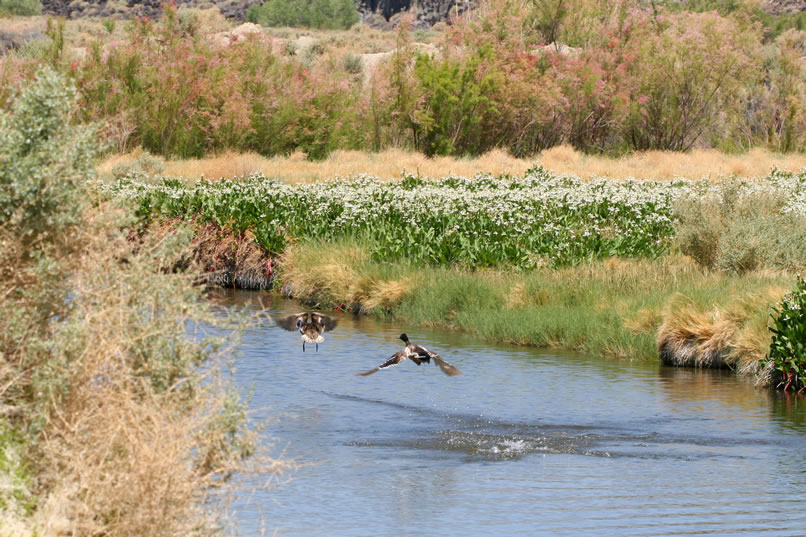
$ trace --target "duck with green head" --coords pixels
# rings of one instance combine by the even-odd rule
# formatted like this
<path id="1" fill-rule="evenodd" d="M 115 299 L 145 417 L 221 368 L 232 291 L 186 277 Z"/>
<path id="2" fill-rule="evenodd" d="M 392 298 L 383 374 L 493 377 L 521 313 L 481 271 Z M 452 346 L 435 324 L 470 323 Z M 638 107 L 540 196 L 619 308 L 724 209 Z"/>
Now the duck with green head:
<path id="1" fill-rule="evenodd" d="M 424 363 L 430 363 L 431 359 L 440 368 L 442 372 L 449 376 L 459 375 L 461 371 L 441 358 L 438 354 L 422 346 L 413 343 L 409 340 L 407 335 L 403 332 L 399 337 L 404 343 L 406 347 L 394 354 L 382 364 L 368 371 L 356 374 L 358 376 L 367 376 L 379 371 L 398 365 L 408 358 L 418 366 Z"/>

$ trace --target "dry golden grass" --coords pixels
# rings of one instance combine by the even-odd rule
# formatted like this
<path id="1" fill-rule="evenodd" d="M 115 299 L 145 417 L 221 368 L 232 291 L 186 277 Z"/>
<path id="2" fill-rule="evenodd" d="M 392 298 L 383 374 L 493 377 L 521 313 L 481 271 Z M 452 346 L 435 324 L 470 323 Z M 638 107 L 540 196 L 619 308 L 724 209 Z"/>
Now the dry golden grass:
<path id="1" fill-rule="evenodd" d="M 660 356 L 664 363 L 681 366 L 710 367 L 730 366 L 736 368 L 742 373 L 757 373 L 759 364 L 770 344 L 770 333 L 766 326 L 771 305 L 781 300 L 787 289 L 776 284 L 752 294 L 739 296 L 720 308 L 715 306 L 710 309 L 704 309 L 685 297 L 678 295 L 668 302 L 663 313 L 663 322 L 658 329 L 656 339 Z"/>
<path id="2" fill-rule="evenodd" d="M 266 158 L 253 153 L 242 154 L 230 153 L 208 158 L 166 162 L 165 175 L 193 178 L 203 175 L 212 179 L 244 175 L 258 171 L 270 177 L 279 177 L 291 183 L 308 183 L 338 176 L 349 176 L 366 174 L 388 179 L 399 178 L 403 172 L 432 177 L 439 177 L 452 174 L 470 176 L 480 171 L 495 173 L 521 174 L 529 168 L 529 162 L 513 158 L 502 151 L 494 151 L 475 159 L 458 159 L 447 157 L 429 158 L 422 154 L 397 150 L 389 150 L 379 153 L 369 153 L 357 151 L 336 151 L 323 161 L 307 161 L 302 153 L 295 153 L 288 157 Z M 105 172 L 118 163 L 127 161 L 127 157 L 116 156 L 109 159 L 113 164 L 102 163 L 100 170 Z"/>
<path id="3" fill-rule="evenodd" d="M 26 34 L 36 32 L 44 32 L 46 25 L 46 18 L 43 16 L 31 16 L 27 17 L 16 16 L 12 17 L 0 17 L 0 32 L 8 34 Z"/>
<path id="4" fill-rule="evenodd" d="M 218 535 L 224 516 L 227 476 L 236 471 L 279 472 L 291 466 L 262 454 L 248 461 L 241 458 L 257 446 L 255 432 L 236 424 L 245 411 L 236 405 L 227 383 L 216 374 L 221 369 L 211 362 L 204 378 L 195 366 L 204 351 L 183 335 L 189 323 L 216 321 L 187 275 L 163 273 L 175 260 L 181 240 L 169 233 L 138 244 L 136 253 L 126 235 L 118 231 L 119 214 L 112 207 L 102 207 L 88 214 L 81 229 L 71 236 L 74 248 L 69 254 L 71 309 L 56 322 L 48 317 L 53 329 L 47 352 L 37 354 L 34 349 L 44 344 L 33 332 L 16 348 L 4 342 L 8 355 L 0 354 L 0 407 L 16 409 L 20 417 L 41 416 L 42 437 L 27 456 L 36 475 L 38 501 L 32 517 L 0 532 L 16 536 L 107 535 L 111 537 Z M 34 280 L 34 274 L 16 270 L 25 274 L 0 286 L 0 308 L 9 312 L 9 283 L 41 287 L 54 283 Z M 0 243 L 15 254 L 0 261 L 0 274 L 7 274 L 6 265 L 26 268 L 12 237 L 0 236 Z M 45 394 L 31 402 L 34 385 Z M 18 298 L 15 308 L 32 307 L 22 302 Z M 15 322 L 5 317 L 0 326 Z"/>
<path id="5" fill-rule="evenodd" d="M 767 175 L 774 166 L 780 169 L 794 171 L 806 167 L 806 154 L 777 154 L 761 149 L 754 149 L 745 154 L 730 155 L 714 150 L 697 149 L 687 153 L 656 151 L 636 153 L 620 158 L 612 158 L 582 154 L 567 146 L 559 146 L 543 152 L 535 158 L 539 162 L 548 169 L 556 173 L 571 173 L 584 178 L 599 176 L 624 179 L 629 177 L 668 180 L 680 177 L 695 179 L 735 175 L 745 177 L 755 177 Z"/>
<path id="6" fill-rule="evenodd" d="M 376 274 L 368 275 L 362 270 L 369 258 L 367 250 L 359 246 L 333 244 L 327 245 L 322 243 L 319 248 L 307 246 L 299 247 L 293 245 L 284 252 L 279 263 L 282 269 L 283 292 L 287 295 L 307 303 L 330 307 L 338 306 L 355 311 L 391 310 L 416 288 L 417 280 L 415 276 L 408 276 L 397 279 L 382 277 Z"/>
<path id="7" fill-rule="evenodd" d="M 390 311 L 402 301 L 413 289 L 415 284 L 412 278 L 403 278 L 399 280 L 377 281 L 370 291 L 369 295 L 364 303 L 365 310 L 369 311 L 378 310 Z"/>
<path id="8" fill-rule="evenodd" d="M 323 161 L 310 162 L 299 152 L 286 157 L 266 158 L 254 153 L 226 153 L 201 159 L 171 160 L 166 162 L 165 176 L 196 178 L 203 175 L 210 179 L 239 176 L 259 172 L 271 177 L 279 177 L 291 183 L 309 183 L 333 177 L 366 174 L 386 179 L 397 179 L 405 172 L 431 177 L 441 177 L 453 174 L 467 176 L 482 173 L 521 175 L 537 163 L 558 174 L 573 174 L 585 178 L 596 176 L 624 179 L 631 177 L 666 180 L 682 177 L 694 179 L 719 177 L 734 174 L 745 177 L 765 176 L 773 168 L 795 171 L 806 167 L 806 155 L 800 154 L 779 155 L 758 148 L 741 155 L 729 155 L 713 150 L 695 150 L 689 153 L 657 152 L 637 153 L 621 158 L 584 155 L 565 145 L 547 150 L 531 159 L 517 159 L 500 150 L 494 150 L 477 158 L 427 157 L 423 154 L 399 150 L 389 150 L 379 153 L 355 151 L 336 151 Z M 134 161 L 143 152 L 136 150 L 127 154 L 110 156 L 98 166 L 99 173 L 109 173 L 115 165 Z"/>

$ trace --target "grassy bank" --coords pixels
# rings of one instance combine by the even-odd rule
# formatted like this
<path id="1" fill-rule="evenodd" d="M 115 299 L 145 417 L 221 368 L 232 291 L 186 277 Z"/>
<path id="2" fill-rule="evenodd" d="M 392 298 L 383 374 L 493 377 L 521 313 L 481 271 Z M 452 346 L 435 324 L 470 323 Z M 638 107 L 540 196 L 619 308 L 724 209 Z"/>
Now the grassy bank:
<path id="1" fill-rule="evenodd" d="M 770 342 L 768 323 L 771 308 L 793 284 L 792 274 L 806 266 L 806 175 L 781 172 L 755 179 L 648 181 L 581 180 L 572 176 L 556 176 L 539 167 L 520 177 L 482 175 L 431 180 L 409 175 L 392 182 L 365 177 L 293 185 L 259 176 L 231 180 L 188 182 L 133 176 L 99 186 L 103 192 L 130 205 L 144 221 L 165 217 L 211 223 L 240 237 L 249 232 L 281 266 L 279 280 L 288 294 L 323 307 L 345 306 L 354 310 L 391 315 L 405 321 L 468 331 L 494 341 L 585 350 L 600 354 L 636 358 L 660 357 L 664 362 L 677 365 L 733 367 L 745 372 L 758 372 Z"/>
<path id="2" fill-rule="evenodd" d="M 692 342 L 697 349 L 684 360 L 675 361 L 677 354 L 671 353 L 667 362 L 693 366 L 726 365 L 747 373 L 759 372 L 759 363 L 769 349 L 770 337 L 767 325 L 770 309 L 792 285 L 793 277 L 785 272 L 759 271 L 738 275 L 704 269 L 689 257 L 677 256 L 651 260 L 608 259 L 563 268 L 518 272 L 494 270 L 476 271 L 373 261 L 366 246 L 352 241 L 339 242 L 309 241 L 291 246 L 281 260 L 283 292 L 326 309 L 340 306 L 376 315 L 390 316 L 402 322 L 465 331 L 490 341 L 579 350 L 617 358 L 657 359 L 662 348 Z"/>

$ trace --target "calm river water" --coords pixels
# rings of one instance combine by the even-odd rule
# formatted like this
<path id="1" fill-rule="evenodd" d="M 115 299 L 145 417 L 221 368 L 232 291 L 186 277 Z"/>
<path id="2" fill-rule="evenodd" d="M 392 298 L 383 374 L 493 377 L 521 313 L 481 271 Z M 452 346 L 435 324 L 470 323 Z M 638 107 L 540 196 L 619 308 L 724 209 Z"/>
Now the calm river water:
<path id="1" fill-rule="evenodd" d="M 739 380 L 731 373 L 674 369 L 657 364 L 605 360 L 589 356 L 483 343 L 468 336 L 336 313 L 340 325 L 326 336 L 317 353 L 302 349 L 298 333 L 285 332 L 268 319 L 246 332 L 234 360 L 238 385 L 255 390 L 251 406 L 255 419 L 273 419 L 269 429 L 278 456 L 282 450 L 305 465 L 273 488 L 236 498 L 233 509 L 239 535 L 399 537 L 403 536 L 540 535 L 555 536 L 754 535 L 806 536 L 806 400 L 755 389 L 751 380 Z M 451 378 L 432 365 L 416 366 L 410 362 L 365 378 L 352 375 L 376 366 L 403 346 L 396 336 L 405 331 L 413 341 L 435 350 L 465 373 Z M 224 307 L 242 304 L 276 318 L 304 310 L 295 303 L 252 292 L 220 290 L 212 299 Z"/>

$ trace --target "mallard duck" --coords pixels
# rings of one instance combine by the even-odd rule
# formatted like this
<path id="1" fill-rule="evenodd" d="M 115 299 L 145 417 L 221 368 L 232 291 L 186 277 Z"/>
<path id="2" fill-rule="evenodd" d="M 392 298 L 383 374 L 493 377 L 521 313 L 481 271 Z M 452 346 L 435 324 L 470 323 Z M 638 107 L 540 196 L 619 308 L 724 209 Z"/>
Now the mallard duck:
<path id="1" fill-rule="evenodd" d="M 289 331 L 299 330 L 301 334 L 303 353 L 305 350 L 305 343 L 314 343 L 318 353 L 318 344 L 324 341 L 322 333 L 326 331 L 331 330 L 336 326 L 338 321 L 323 314 L 316 312 L 303 312 L 282 318 L 278 322 L 279 326 Z"/>
<path id="2" fill-rule="evenodd" d="M 424 363 L 430 363 L 431 359 L 447 376 L 454 376 L 460 374 L 461 371 L 441 358 L 438 354 L 423 347 L 410 342 L 407 335 L 404 333 L 398 337 L 406 344 L 404 348 L 393 355 L 383 363 L 377 367 L 368 371 L 355 375 L 358 376 L 368 376 L 378 371 L 398 365 L 407 359 L 411 360 L 418 366 Z"/>

